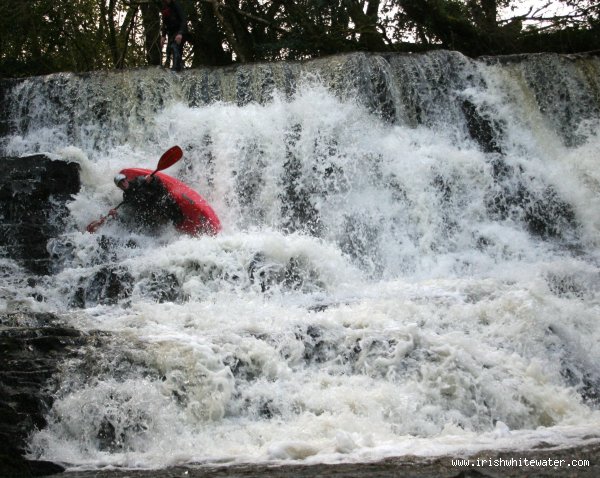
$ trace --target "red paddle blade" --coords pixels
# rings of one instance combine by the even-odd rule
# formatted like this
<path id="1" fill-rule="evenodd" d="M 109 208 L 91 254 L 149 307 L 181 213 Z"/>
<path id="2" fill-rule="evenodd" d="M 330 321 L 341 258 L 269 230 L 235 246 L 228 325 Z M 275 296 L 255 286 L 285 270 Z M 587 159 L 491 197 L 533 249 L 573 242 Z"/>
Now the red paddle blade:
<path id="1" fill-rule="evenodd" d="M 160 158 L 156 169 L 153 174 L 156 172 L 161 171 L 168 168 L 174 164 L 181 159 L 183 155 L 183 151 L 180 147 L 176 145 L 167 150 Z"/>
<path id="2" fill-rule="evenodd" d="M 105 218 L 104 217 L 100 219 L 92 222 L 86 227 L 87 232 L 92 233 L 96 232 L 97 229 L 105 222 Z"/>

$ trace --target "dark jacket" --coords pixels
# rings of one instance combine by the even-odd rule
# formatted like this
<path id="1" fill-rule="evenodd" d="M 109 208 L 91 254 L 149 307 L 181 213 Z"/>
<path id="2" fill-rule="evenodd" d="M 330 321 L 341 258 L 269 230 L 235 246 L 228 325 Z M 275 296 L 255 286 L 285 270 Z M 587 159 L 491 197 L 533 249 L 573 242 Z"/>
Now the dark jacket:
<path id="1" fill-rule="evenodd" d="M 167 35 L 171 37 L 181 33 L 184 37 L 187 33 L 187 22 L 185 14 L 183 10 L 177 2 L 173 0 L 169 6 L 163 6 L 161 13 L 163 21 L 162 24 L 162 37 Z"/>
<path id="2" fill-rule="evenodd" d="M 184 217 L 180 208 L 162 183 L 159 178 L 153 176 L 151 182 L 147 184 L 144 176 L 138 176 L 129 182 L 129 187 L 123 193 L 123 214 L 122 219 L 129 224 L 140 229 L 154 229 L 169 223 L 176 225 L 183 221 Z"/>

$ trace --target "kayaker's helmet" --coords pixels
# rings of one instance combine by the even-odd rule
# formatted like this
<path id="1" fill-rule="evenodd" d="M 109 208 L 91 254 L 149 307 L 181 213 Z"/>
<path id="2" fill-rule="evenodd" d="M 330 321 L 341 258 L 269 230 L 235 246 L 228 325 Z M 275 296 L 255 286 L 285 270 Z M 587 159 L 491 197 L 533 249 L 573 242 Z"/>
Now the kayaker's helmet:
<path id="1" fill-rule="evenodd" d="M 115 185 L 116 183 L 117 187 L 120 187 L 121 181 L 128 178 L 122 173 L 120 173 L 115 176 Z"/>
<path id="2" fill-rule="evenodd" d="M 116 175 L 115 174 L 114 181 L 115 184 L 118 188 L 122 180 L 128 179 L 127 178 L 126 175 L 120 173 Z"/>

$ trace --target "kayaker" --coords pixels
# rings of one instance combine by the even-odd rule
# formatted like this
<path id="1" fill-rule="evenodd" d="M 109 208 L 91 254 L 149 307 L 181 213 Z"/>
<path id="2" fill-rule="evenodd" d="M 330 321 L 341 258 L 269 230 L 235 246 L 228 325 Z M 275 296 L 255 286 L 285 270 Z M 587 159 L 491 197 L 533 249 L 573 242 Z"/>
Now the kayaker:
<path id="1" fill-rule="evenodd" d="M 180 208 L 156 175 L 138 176 L 129 181 L 124 174 L 120 173 L 113 178 L 115 183 L 123 192 L 123 201 L 120 209 L 123 213 L 120 217 L 122 221 L 141 229 L 154 229 L 171 223 L 176 225 L 183 221 L 184 217 Z M 117 217 L 117 209 L 111 209 L 108 214 L 113 217 Z"/>

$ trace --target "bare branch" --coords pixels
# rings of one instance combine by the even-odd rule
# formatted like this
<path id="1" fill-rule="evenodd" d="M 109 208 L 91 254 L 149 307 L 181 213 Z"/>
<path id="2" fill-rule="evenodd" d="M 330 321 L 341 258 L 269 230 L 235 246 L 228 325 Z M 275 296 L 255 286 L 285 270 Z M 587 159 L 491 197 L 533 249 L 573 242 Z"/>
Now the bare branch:
<path id="1" fill-rule="evenodd" d="M 278 26 L 273 24 L 273 22 L 268 20 L 244 11 L 238 8 L 219 2 L 219 0 L 201 0 L 202 2 L 213 4 L 214 8 L 224 8 L 255 21 L 265 24 L 278 31 L 282 32 L 286 32 L 288 31 Z"/>

